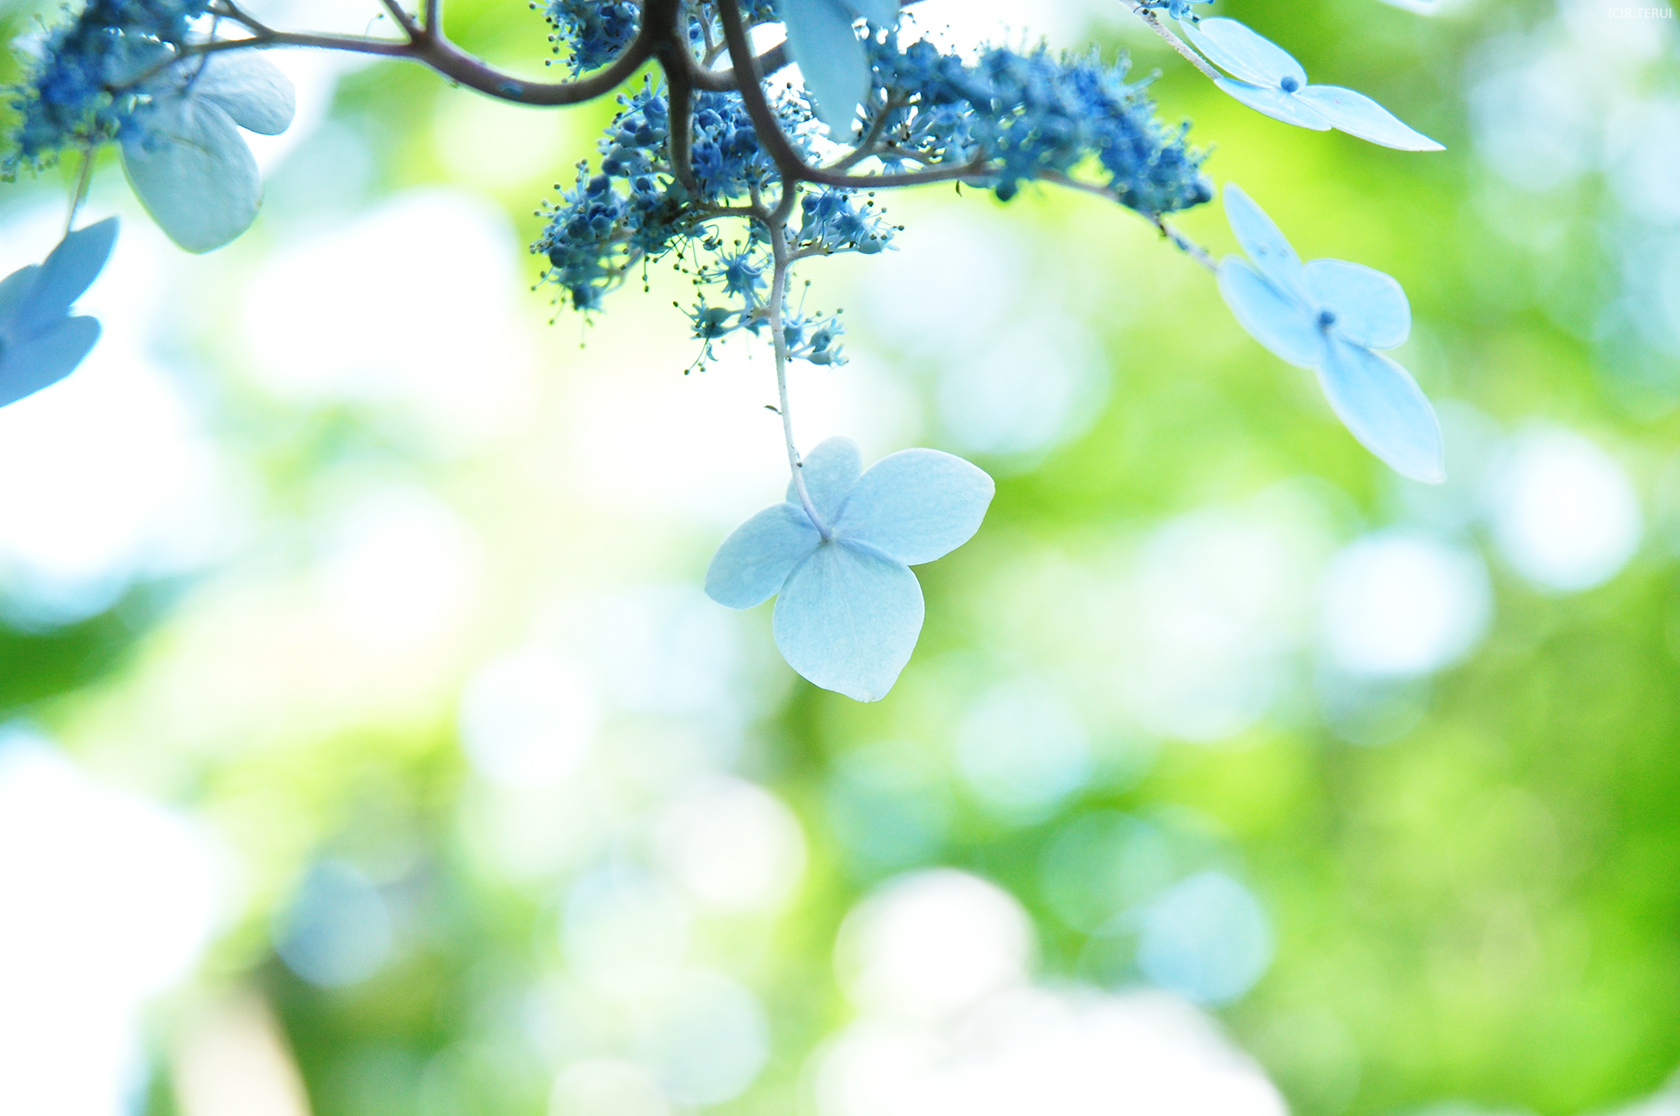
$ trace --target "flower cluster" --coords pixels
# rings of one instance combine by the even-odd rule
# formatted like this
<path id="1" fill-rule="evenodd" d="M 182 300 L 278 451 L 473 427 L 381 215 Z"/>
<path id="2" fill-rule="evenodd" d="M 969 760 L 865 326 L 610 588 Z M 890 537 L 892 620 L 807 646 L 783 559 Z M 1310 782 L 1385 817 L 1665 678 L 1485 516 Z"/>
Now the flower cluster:
<path id="1" fill-rule="evenodd" d="M 1125 82 L 1126 61 L 1106 65 L 1094 56 L 1061 56 L 1041 47 L 1027 54 L 1004 48 L 988 48 L 972 63 L 920 40 L 901 50 L 895 33 L 872 43 L 872 61 L 878 80 L 871 107 L 872 124 L 888 142 L 881 159 L 889 165 L 986 163 L 984 178 L 1005 201 L 1015 194 L 1021 181 L 1066 175 L 1093 161 L 1107 174 L 1106 185 L 1122 203 L 1151 217 L 1210 201 L 1213 189 L 1201 171 L 1203 153 L 1185 143 L 1186 126 L 1170 127 L 1159 121 L 1141 83 Z"/>
<path id="2" fill-rule="evenodd" d="M 207 11 L 208 0 L 90 0 L 82 13 L 47 36 L 24 83 L 14 91 L 13 106 L 20 118 L 10 139 L 10 159 L 37 162 L 67 147 L 86 147 L 103 141 L 132 138 L 139 99 L 125 87 L 147 71 L 141 60 L 168 61 L 169 51 L 165 44 L 182 45 L 194 23 Z"/>
<path id="3" fill-rule="evenodd" d="M 548 256 L 550 280 L 563 288 L 575 309 L 598 310 L 603 296 L 636 271 L 667 257 L 693 262 L 692 275 L 701 297 L 688 313 L 695 337 L 709 343 L 742 329 L 757 334 L 767 322 L 765 301 L 772 262 L 763 225 L 749 218 L 742 240 L 728 245 L 717 226 L 754 201 L 779 197 L 775 164 L 760 144 L 738 94 L 702 93 L 696 97 L 690 124 L 690 182 L 680 182 L 669 162 L 670 106 L 666 92 L 649 84 L 633 96 L 622 98 L 623 108 L 600 141 L 601 159 L 597 172 L 581 164 L 576 185 L 548 210 L 549 223 L 535 250 Z M 872 254 L 884 248 L 896 229 L 885 222 L 870 198 L 860 204 L 847 191 L 817 190 L 799 198 L 797 226 L 789 229 L 789 245 L 804 256 L 850 251 Z M 820 364 L 840 362 L 838 319 L 783 309 L 784 336 L 790 356 Z M 811 117 L 807 104 L 794 97 L 777 105 L 783 124 L 802 154 L 811 154 L 802 136 Z"/>
<path id="4" fill-rule="evenodd" d="M 570 52 L 566 64 L 574 76 L 607 64 L 620 55 L 634 39 L 640 27 L 640 5 L 634 0 L 548 0 L 546 18 L 555 31 L 549 38 L 557 53 L 564 45 Z"/>

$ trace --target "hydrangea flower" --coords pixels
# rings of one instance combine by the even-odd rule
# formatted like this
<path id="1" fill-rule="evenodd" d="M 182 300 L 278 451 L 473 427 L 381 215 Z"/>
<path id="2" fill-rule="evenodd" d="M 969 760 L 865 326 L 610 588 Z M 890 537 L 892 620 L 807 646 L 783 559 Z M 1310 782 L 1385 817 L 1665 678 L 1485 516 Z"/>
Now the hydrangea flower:
<path id="1" fill-rule="evenodd" d="M 610 63 L 626 50 L 637 34 L 640 24 L 640 6 L 632 0 L 549 0 L 545 16 L 557 33 L 550 37 L 557 52 L 564 45 L 571 50 L 566 66 L 574 76 Z"/>
<path id="2" fill-rule="evenodd" d="M 1241 325 L 1264 346 L 1289 363 L 1316 370 L 1322 389 L 1338 417 L 1363 445 L 1402 475 L 1431 484 L 1444 480 L 1442 435 L 1433 408 L 1407 370 L 1375 349 L 1397 348 L 1410 335 L 1411 313 L 1403 288 L 1392 277 L 1363 265 L 1335 259 L 1317 259 L 1304 264 L 1275 224 L 1234 182 L 1225 186 L 1224 203 L 1230 225 L 1248 259 L 1228 255 L 1218 266 L 1218 283 L 1222 296 Z"/>
<path id="3" fill-rule="evenodd" d="M 118 228 L 117 218 L 110 218 L 68 234 L 41 265 L 29 265 L 0 280 L 0 406 L 8 405 L 62 380 L 81 363 L 100 336 L 99 322 L 88 316 L 70 316 L 70 308 L 101 272 L 112 251 Z"/>
<path id="4" fill-rule="evenodd" d="M 786 500 L 753 516 L 726 539 L 713 558 L 706 576 L 706 591 L 716 602 L 737 609 L 753 608 L 776 595 L 772 632 L 787 663 L 812 683 L 864 702 L 884 698 L 909 660 L 922 626 L 925 608 L 919 583 L 908 567 L 932 561 L 961 546 L 977 532 L 995 491 L 992 479 L 979 468 L 953 455 L 921 447 L 891 454 L 863 473 L 857 445 L 847 438 L 832 438 L 817 446 L 803 461 L 802 472 L 811 510 L 800 504 L 796 485 L 790 484 Z"/>
<path id="5" fill-rule="evenodd" d="M 860 104 L 869 96 L 872 83 L 871 67 L 866 48 L 854 31 L 855 20 L 864 19 L 874 26 L 890 28 L 898 22 L 901 0 L 780 0 L 780 12 L 785 25 L 790 56 L 798 63 L 806 85 L 814 97 L 816 113 L 837 137 L 849 136 Z"/>
<path id="6" fill-rule="evenodd" d="M 1186 143 L 1187 124 L 1169 125 L 1159 119 L 1146 93 L 1148 81 L 1127 82 L 1128 59 L 1105 63 L 1095 54 L 1059 54 L 1042 45 L 1026 52 L 989 46 L 972 59 L 942 52 L 923 39 L 901 48 L 897 34 L 890 33 L 869 47 L 880 86 L 877 94 L 885 132 L 896 136 L 894 150 L 882 158 L 888 166 L 943 165 L 981 160 L 994 168 L 969 180 L 989 184 L 1001 201 L 1014 197 L 1022 182 L 1054 175 L 1095 174 L 1120 203 L 1152 217 L 1211 201 L 1212 188 L 1200 169 L 1205 154 Z"/>
<path id="7" fill-rule="evenodd" d="M 144 88 L 151 100 L 135 114 L 135 126 L 122 142 L 123 165 L 136 194 L 162 229 L 180 246 L 192 252 L 207 252 L 234 240 L 254 221 L 261 203 L 261 179 L 257 164 L 239 129 L 270 135 L 286 131 L 295 113 L 295 93 L 289 78 L 254 51 L 225 51 L 178 63 Z"/>
<path id="8" fill-rule="evenodd" d="M 1335 86 L 1307 85 L 1307 74 L 1293 56 L 1243 24 L 1228 18 L 1213 18 L 1181 24 L 1185 35 L 1212 63 L 1233 76 L 1216 80 L 1218 87 L 1246 105 L 1283 122 L 1318 131 L 1335 128 L 1377 144 L 1405 150 L 1426 151 L 1443 150 L 1444 146 L 1409 127 L 1373 100 L 1353 90 Z"/>

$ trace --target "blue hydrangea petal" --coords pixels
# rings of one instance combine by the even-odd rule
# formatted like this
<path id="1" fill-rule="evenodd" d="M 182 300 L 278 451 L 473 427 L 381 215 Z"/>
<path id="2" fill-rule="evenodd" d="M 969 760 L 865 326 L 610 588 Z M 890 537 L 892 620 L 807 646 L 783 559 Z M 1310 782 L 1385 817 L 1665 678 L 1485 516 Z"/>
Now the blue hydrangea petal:
<path id="1" fill-rule="evenodd" d="M 858 17 L 862 18 L 879 27 L 891 27 L 897 24 L 900 12 L 900 0 L 842 0 L 846 7 Z"/>
<path id="2" fill-rule="evenodd" d="M 705 583 L 706 594 L 719 603 L 738 610 L 755 607 L 777 593 L 794 569 L 818 547 L 822 537 L 801 507 L 784 502 L 761 511 L 737 528 L 721 545 L 709 565 Z"/>
<path id="3" fill-rule="evenodd" d="M 1283 293 L 1241 258 L 1231 255 L 1220 263 L 1217 274 L 1220 293 L 1236 318 L 1246 331 L 1269 350 L 1289 363 L 1308 368 L 1317 367 L 1324 360 L 1325 334 L 1319 325 L 1316 308 L 1304 300 Z"/>
<path id="4" fill-rule="evenodd" d="M 1232 75 L 1245 81 L 1264 86 L 1281 87 L 1291 79 L 1297 89 L 1306 84 L 1306 72 L 1288 52 L 1234 19 L 1217 17 L 1200 20 L 1197 24 L 1183 24 L 1184 34 L 1209 60 Z"/>
<path id="5" fill-rule="evenodd" d="M 1299 257 L 1279 228 L 1236 183 L 1227 183 L 1223 193 L 1223 203 L 1228 222 L 1239 244 L 1255 268 L 1280 291 L 1303 302 L 1309 299 L 1304 270 Z"/>
<path id="6" fill-rule="evenodd" d="M 226 112 L 240 127 L 265 135 L 278 135 L 289 127 L 295 115 L 295 89 L 289 78 L 272 63 L 252 50 L 208 54 L 203 67 L 192 81 L 192 94 L 212 101 Z"/>
<path id="7" fill-rule="evenodd" d="M 95 345 L 100 334 L 100 324 L 92 317 L 75 317 L 66 319 L 31 338 L 0 350 L 0 406 L 5 406 L 54 384 L 68 376 L 82 361 Z"/>
<path id="8" fill-rule="evenodd" d="M 118 229 L 118 218 L 112 217 L 69 233 L 48 256 L 35 276 L 31 288 L 16 308 L 7 332 L 16 337 L 27 337 L 53 326 L 67 315 L 71 306 L 88 288 L 103 270 L 113 249 Z"/>
<path id="9" fill-rule="evenodd" d="M 855 442 L 845 437 L 833 437 L 821 443 L 802 459 L 801 472 L 812 503 L 826 524 L 832 524 L 862 472 L 861 454 Z M 790 480 L 785 498 L 791 503 L 799 503 L 796 485 Z"/>
<path id="10" fill-rule="evenodd" d="M 254 221 L 261 203 L 261 183 L 257 165 L 232 118 L 218 105 L 190 95 L 160 97 L 144 117 L 142 134 L 122 144 L 123 164 L 134 191 L 161 228 L 180 246 L 191 252 L 207 252 L 234 240 Z"/>
<path id="11" fill-rule="evenodd" d="M 1443 145 L 1408 126 L 1371 98 L 1352 90 L 1336 86 L 1314 85 L 1301 90 L 1297 96 L 1314 109 L 1335 128 L 1377 144 L 1402 150 L 1419 151 L 1444 151 Z"/>
<path id="12" fill-rule="evenodd" d="M 954 455 L 924 447 L 897 452 L 876 463 L 859 479 L 834 524 L 836 537 L 860 541 L 909 566 L 930 562 L 966 543 L 979 529 L 996 489 L 992 478 L 981 469 Z"/>
<path id="13" fill-rule="evenodd" d="M 859 105 L 867 96 L 871 87 L 871 69 L 865 46 L 853 31 L 853 15 L 836 0 L 780 0 L 780 9 L 785 24 L 789 51 L 799 65 L 805 84 L 814 97 L 816 112 L 836 137 L 850 135 Z"/>
<path id="14" fill-rule="evenodd" d="M 0 281 L 0 343 L 16 331 L 15 316 L 18 310 L 28 299 L 41 269 L 39 265 L 31 264 L 19 269 Z"/>
<path id="15" fill-rule="evenodd" d="M 1315 131 L 1329 131 L 1332 125 L 1314 107 L 1303 101 L 1298 93 L 1287 93 L 1280 89 L 1253 84 L 1233 79 L 1220 78 L 1215 83 L 1218 87 L 1245 105 L 1282 122 Z"/>
<path id="16" fill-rule="evenodd" d="M 1411 328 L 1411 313 L 1408 300 L 1400 283 L 1385 273 L 1361 264 L 1333 259 L 1320 259 L 1308 262 L 1305 267 L 1309 290 L 1317 304 L 1335 314 L 1334 331 L 1355 344 L 1375 349 L 1390 349 L 1405 343 Z"/>
<path id="17" fill-rule="evenodd" d="M 790 575 L 777 600 L 772 623 L 777 645 L 791 667 L 814 684 L 866 703 L 886 696 L 911 656 L 924 621 L 924 602 L 917 578 L 905 565 L 866 546 L 850 541 L 834 540 L 819 547 Z"/>
<path id="18" fill-rule="evenodd" d="M 1328 339 L 1325 362 L 1319 372 L 1319 381 L 1334 411 L 1353 435 L 1374 454 L 1403 476 L 1427 483 L 1439 483 L 1445 479 L 1442 436 L 1431 404 L 1408 372 L 1393 360 L 1332 335 Z"/>

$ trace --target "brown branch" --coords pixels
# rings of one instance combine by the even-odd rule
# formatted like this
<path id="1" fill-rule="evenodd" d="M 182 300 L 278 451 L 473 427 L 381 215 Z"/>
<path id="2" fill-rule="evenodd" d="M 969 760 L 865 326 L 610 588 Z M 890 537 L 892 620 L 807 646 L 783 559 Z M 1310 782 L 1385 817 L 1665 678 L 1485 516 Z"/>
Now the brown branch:
<path id="1" fill-rule="evenodd" d="M 606 68 L 582 78 L 558 83 L 528 80 L 495 68 L 463 51 L 443 35 L 441 27 L 421 27 L 408 16 L 405 28 L 410 36 L 406 41 L 362 36 L 331 35 L 274 30 L 240 10 L 231 0 L 222 0 L 217 13 L 240 23 L 251 34 L 248 38 L 217 41 L 185 48 L 186 55 L 245 48 L 290 47 L 322 49 L 406 59 L 421 63 L 454 82 L 500 100 L 537 107 L 547 107 L 580 104 L 610 93 L 654 55 L 661 37 L 650 31 L 647 21 L 624 53 Z M 674 6 L 676 0 L 656 0 L 649 8 Z M 385 0 L 388 7 L 400 7 L 395 0 Z"/>
<path id="2" fill-rule="evenodd" d="M 380 0 L 383 6 L 411 42 L 425 31 L 411 14 L 404 8 L 398 0 Z"/>

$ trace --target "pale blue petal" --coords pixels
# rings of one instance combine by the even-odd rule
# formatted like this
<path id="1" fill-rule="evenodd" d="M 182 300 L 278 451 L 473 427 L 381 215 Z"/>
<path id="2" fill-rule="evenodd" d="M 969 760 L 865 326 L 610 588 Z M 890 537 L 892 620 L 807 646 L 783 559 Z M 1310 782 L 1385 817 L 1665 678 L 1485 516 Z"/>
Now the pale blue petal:
<path id="1" fill-rule="evenodd" d="M 742 609 L 755 607 L 777 593 L 790 574 L 821 542 L 821 537 L 802 507 L 784 502 L 759 512 L 734 531 L 718 549 L 708 568 L 705 585 L 706 593 L 714 600 L 728 607 Z"/>
<path id="2" fill-rule="evenodd" d="M 1332 336 L 1328 341 L 1325 364 L 1319 371 L 1320 384 L 1339 418 L 1362 444 L 1401 475 L 1428 483 L 1440 483 L 1445 477 L 1441 432 L 1433 408 L 1409 373 L 1390 358 Z"/>
<path id="3" fill-rule="evenodd" d="M 814 507 L 825 523 L 832 524 L 862 472 L 861 456 L 857 445 L 849 438 L 835 437 L 824 441 L 802 459 L 801 472 Z M 790 479 L 786 499 L 796 505 L 799 501 L 796 485 Z"/>
<path id="4" fill-rule="evenodd" d="M 772 626 L 778 647 L 791 667 L 814 684 L 861 701 L 877 701 L 886 695 L 912 655 L 924 618 L 924 601 L 915 575 L 903 564 L 860 544 L 836 539 L 819 547 L 790 575 L 776 602 Z"/>
<path id="5" fill-rule="evenodd" d="M 863 542 L 908 566 L 932 561 L 966 543 L 978 531 L 996 489 L 991 477 L 976 466 L 954 455 L 930 449 L 916 448 L 894 453 L 875 464 L 860 478 L 834 524 L 836 536 Z"/>
<path id="6" fill-rule="evenodd" d="M 1335 86 L 1314 85 L 1304 88 L 1297 96 L 1316 109 L 1331 126 L 1350 134 L 1387 147 L 1415 151 L 1444 151 L 1443 145 L 1409 127 L 1372 99 L 1355 91 Z"/>
<path id="7" fill-rule="evenodd" d="M 858 107 L 870 92 L 872 75 L 865 47 L 854 32 L 852 15 L 836 0 L 781 0 L 780 9 L 785 23 L 789 52 L 799 65 L 806 86 L 815 99 L 816 112 L 836 137 L 850 135 Z"/>
<path id="8" fill-rule="evenodd" d="M 1411 312 L 1405 292 L 1397 280 L 1387 274 L 1357 263 L 1333 259 L 1318 259 L 1305 264 L 1308 287 L 1315 301 L 1336 315 L 1332 328 L 1342 337 L 1356 344 L 1375 349 L 1390 349 L 1405 343 L 1411 328 Z"/>
<path id="9" fill-rule="evenodd" d="M 1211 62 L 1243 81 L 1280 88 L 1291 78 L 1297 88 L 1306 84 L 1306 73 L 1297 61 L 1286 51 L 1238 21 L 1227 18 L 1207 18 L 1193 25 L 1182 24 L 1186 36 Z"/>
<path id="10" fill-rule="evenodd" d="M 212 53 L 192 80 L 191 93 L 215 102 L 241 127 L 260 134 L 275 135 L 284 132 L 290 125 L 295 114 L 295 89 L 289 78 L 271 62 L 252 50 Z"/>
<path id="11" fill-rule="evenodd" d="M 1279 290 L 1304 301 L 1309 297 L 1300 258 L 1276 225 L 1236 183 L 1227 183 L 1223 193 L 1223 202 L 1228 221 L 1240 245 L 1255 268 Z"/>
<path id="12" fill-rule="evenodd" d="M 123 165 L 135 192 L 157 223 L 177 244 L 191 252 L 205 252 L 226 244 L 244 232 L 254 220 L 260 207 L 261 183 L 256 162 L 232 118 L 220 106 L 197 97 L 184 95 L 159 98 L 140 119 L 142 134 L 122 145 Z"/>
<path id="13" fill-rule="evenodd" d="M 1310 304 L 1282 293 L 1239 257 L 1229 255 L 1219 266 L 1217 275 L 1220 292 L 1239 324 L 1265 347 L 1286 361 L 1301 367 L 1316 367 L 1324 360 L 1325 332 L 1319 327 L 1316 310 Z"/>
<path id="14" fill-rule="evenodd" d="M 900 0 L 841 0 L 857 17 L 866 19 L 871 23 L 880 27 L 891 27 L 896 24 L 900 13 Z"/>
<path id="15" fill-rule="evenodd" d="M 62 380 L 76 368 L 92 349 L 100 334 L 99 322 L 91 317 L 72 317 L 26 341 L 0 349 L 0 406 L 6 406 Z"/>
<path id="16" fill-rule="evenodd" d="M 117 235 L 118 220 L 112 217 L 68 234 L 50 254 L 42 265 L 28 294 L 18 305 L 10 333 L 14 337 L 26 337 L 53 326 L 64 318 L 71 306 L 88 288 L 101 272 L 109 258 Z"/>
<path id="17" fill-rule="evenodd" d="M 1298 93 L 1287 93 L 1280 89 L 1257 85 L 1233 79 L 1220 78 L 1215 83 L 1218 87 L 1249 107 L 1282 122 L 1315 131 L 1328 131 L 1332 126 L 1315 108 L 1303 101 Z"/>
<path id="18" fill-rule="evenodd" d="M 27 299 L 41 270 L 40 266 L 31 264 L 13 272 L 0 282 L 0 344 L 16 331 L 15 314 Z"/>

